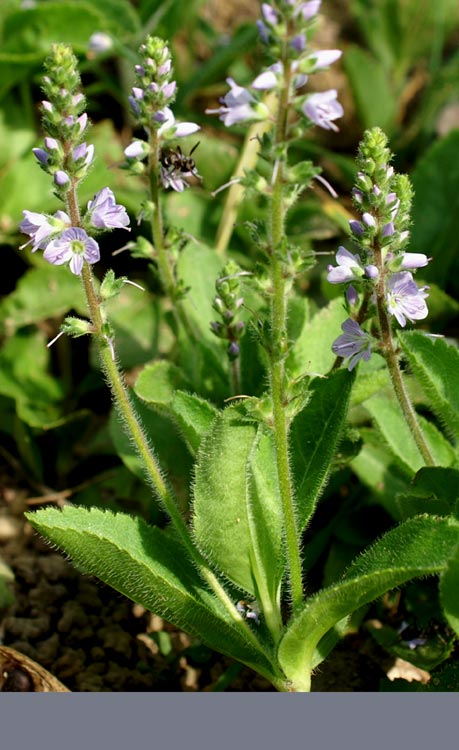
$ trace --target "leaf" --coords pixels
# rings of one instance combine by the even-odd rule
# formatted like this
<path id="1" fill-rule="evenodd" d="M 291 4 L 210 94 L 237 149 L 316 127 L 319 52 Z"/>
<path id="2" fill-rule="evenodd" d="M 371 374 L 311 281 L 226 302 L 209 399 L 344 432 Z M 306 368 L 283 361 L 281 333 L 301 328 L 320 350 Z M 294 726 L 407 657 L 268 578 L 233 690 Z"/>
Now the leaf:
<path id="1" fill-rule="evenodd" d="M 237 586 L 256 597 L 264 591 L 277 592 L 281 559 L 282 527 L 280 521 L 279 501 L 271 441 L 268 435 L 257 434 L 255 426 L 242 421 L 235 407 L 229 407 L 216 418 L 212 428 L 202 441 L 195 471 L 193 518 L 195 540 L 206 558 Z M 262 538 L 261 527 L 266 536 Z"/>
<path id="2" fill-rule="evenodd" d="M 171 410 L 181 433 L 185 440 L 190 451 L 193 456 L 197 454 L 201 441 L 210 428 L 213 421 L 218 412 L 213 405 L 194 394 L 187 393 L 179 390 L 174 395 L 171 404 Z"/>
<path id="3" fill-rule="evenodd" d="M 304 529 L 314 512 L 317 501 L 328 477 L 332 460 L 335 453 L 346 417 L 354 376 L 346 370 L 340 370 L 323 379 L 316 378 L 312 383 L 310 400 L 294 419 L 290 431 L 291 460 L 295 491 L 297 515 L 300 530 Z"/>
<path id="4" fill-rule="evenodd" d="M 359 118 L 364 129 L 378 126 L 389 134 L 393 131 L 397 112 L 397 99 L 395 95 L 386 69 L 379 59 L 374 57 L 366 51 L 355 46 L 347 48 L 344 60 L 344 66 L 350 82 Z"/>
<path id="5" fill-rule="evenodd" d="M 414 197 L 412 213 L 411 242 L 416 251 L 435 257 L 436 261 L 422 271 L 422 278 L 429 281 L 435 281 L 442 289 L 457 278 L 458 264 L 459 206 L 459 164 L 456 157 L 459 149 L 459 130 L 453 129 L 450 133 L 427 150 L 417 164 L 412 174 Z"/>
<path id="6" fill-rule="evenodd" d="M 449 624 L 459 638 L 459 546 L 457 545 L 450 558 L 447 568 L 440 576 L 440 600 L 443 612 Z"/>
<path id="7" fill-rule="evenodd" d="M 429 513 L 439 516 L 448 516 L 453 514 L 459 499 L 459 471 L 455 469 L 438 467 L 425 467 L 418 472 L 406 492 L 398 494 L 396 498 L 396 503 L 399 509 L 398 518 L 405 519 L 418 514 Z"/>
<path id="8" fill-rule="evenodd" d="M 365 402 L 365 406 L 375 421 L 383 437 L 397 462 L 408 476 L 422 468 L 425 463 L 397 403 L 393 400 L 379 396 L 375 396 Z M 436 464 L 446 466 L 452 465 L 456 460 L 453 448 L 438 430 L 433 423 L 429 422 L 418 415 L 418 421 L 422 430 L 424 437 Z"/>
<path id="9" fill-rule="evenodd" d="M 441 338 L 432 338 L 419 332 L 411 331 L 398 334 L 399 341 L 413 371 L 428 399 L 432 409 L 455 438 L 459 440 L 459 352 L 456 346 L 450 345 Z"/>
<path id="10" fill-rule="evenodd" d="M 147 403 L 159 408 L 166 407 L 168 412 L 175 392 L 178 388 L 185 388 L 189 386 L 189 382 L 180 369 L 172 363 L 164 360 L 160 360 L 144 367 L 136 381 L 134 389 L 137 396 Z"/>
<path id="11" fill-rule="evenodd" d="M 121 593 L 193 635 L 199 637 L 209 646 L 254 667 L 263 673 L 270 673 L 269 665 L 263 654 L 247 643 L 226 612 L 204 585 L 183 547 L 176 538 L 157 528 L 150 527 L 141 519 L 99 510 L 66 507 L 62 510 L 48 509 L 26 514 L 31 525 L 51 542 L 66 552 L 82 572 L 95 576 Z"/>
<path id="12" fill-rule="evenodd" d="M 306 602 L 301 610 L 295 614 L 287 627 L 278 649 L 278 659 L 288 678 L 295 684 L 306 685 L 311 669 L 322 661 L 327 654 L 321 651 L 320 642 L 332 628 L 357 609 L 381 596 L 388 591 L 414 578 L 444 572 L 459 541 L 459 524 L 456 520 L 422 516 L 407 521 L 387 533 L 352 564 L 341 581 L 317 593 Z"/>
<path id="13" fill-rule="evenodd" d="M 195 395 L 179 389 L 190 387 L 189 382 L 179 368 L 169 362 L 160 361 L 150 365 L 146 366 L 139 375 L 134 388 L 135 392 L 140 398 L 161 411 L 172 419 L 186 441 L 192 455 L 196 455 L 201 439 L 210 427 L 218 411 L 211 403 Z"/>
<path id="14" fill-rule="evenodd" d="M 306 322 L 297 340 L 292 348 L 287 361 L 288 370 L 292 377 L 298 377 L 306 373 L 317 374 L 325 374 L 330 370 L 336 358 L 331 349 L 332 343 L 341 333 L 341 323 L 346 319 L 347 315 L 341 298 L 334 300 L 318 312 L 311 320 Z"/>
<path id="15" fill-rule="evenodd" d="M 46 263 L 43 267 L 28 270 L 19 280 L 15 289 L 12 293 L 0 301 L 0 326 L 3 331 L 10 334 L 20 328 L 51 317 L 60 317 L 72 308 L 81 315 L 86 315 L 87 310 L 84 293 L 80 279 L 66 269 Z"/>

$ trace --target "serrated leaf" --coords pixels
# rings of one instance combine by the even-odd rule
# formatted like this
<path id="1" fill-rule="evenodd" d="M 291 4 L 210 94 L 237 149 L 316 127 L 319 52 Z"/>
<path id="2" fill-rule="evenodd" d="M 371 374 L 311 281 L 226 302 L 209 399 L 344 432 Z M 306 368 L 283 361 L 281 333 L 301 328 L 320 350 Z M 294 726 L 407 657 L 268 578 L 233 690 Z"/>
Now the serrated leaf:
<path id="1" fill-rule="evenodd" d="M 310 670 L 322 661 L 327 654 L 321 652 L 320 642 L 332 628 L 357 609 L 381 596 L 388 591 L 414 578 L 444 572 L 459 541 L 459 523 L 453 520 L 424 516 L 409 520 L 387 533 L 352 564 L 341 581 L 319 592 L 308 600 L 301 610 L 292 618 L 279 645 L 278 659 L 288 678 L 299 685 L 307 685 Z"/>
<path id="2" fill-rule="evenodd" d="M 272 445 L 268 436 L 257 435 L 256 426 L 243 422 L 234 407 L 230 407 L 218 416 L 202 442 L 195 471 L 194 502 L 193 506 L 195 539 L 206 558 L 236 585 L 256 597 L 261 593 L 260 589 L 270 593 L 277 592 L 281 559 L 280 548 L 282 537 L 279 510 L 279 501 Z M 267 534 L 261 539 L 261 526 Z M 264 514 L 262 519 L 257 518 L 260 511 Z"/>
<path id="3" fill-rule="evenodd" d="M 454 436 L 459 440 L 459 350 L 454 346 L 449 344 L 441 338 L 432 338 L 424 334 L 413 331 L 398 334 L 399 341 L 413 371 L 428 398 L 432 409 Z"/>
<path id="4" fill-rule="evenodd" d="M 202 582 L 186 552 L 176 538 L 157 528 L 148 526 L 142 519 L 95 509 L 88 510 L 66 506 L 63 510 L 47 509 L 27 514 L 27 518 L 33 527 L 70 556 L 78 568 L 86 574 L 94 575 L 121 593 L 191 634 L 199 637 L 209 646 L 246 663 L 261 671 L 269 672 L 269 665 L 264 656 L 247 643 L 218 601 L 214 599 Z"/>
<path id="5" fill-rule="evenodd" d="M 341 333 L 341 323 L 346 319 L 347 315 L 341 298 L 334 300 L 321 310 L 310 320 L 306 322 L 298 338 L 291 349 L 287 362 L 288 371 L 294 378 L 306 373 L 317 374 L 326 374 L 331 368 L 336 358 L 331 349 L 333 342 Z"/>
<path id="6" fill-rule="evenodd" d="M 346 370 L 340 370 L 323 379 L 316 378 L 312 383 L 310 400 L 294 419 L 289 434 L 292 469 L 295 491 L 297 516 L 299 529 L 303 530 L 313 514 L 317 501 L 327 479 L 332 461 L 340 438 L 340 434 L 345 421 L 354 376 Z"/>

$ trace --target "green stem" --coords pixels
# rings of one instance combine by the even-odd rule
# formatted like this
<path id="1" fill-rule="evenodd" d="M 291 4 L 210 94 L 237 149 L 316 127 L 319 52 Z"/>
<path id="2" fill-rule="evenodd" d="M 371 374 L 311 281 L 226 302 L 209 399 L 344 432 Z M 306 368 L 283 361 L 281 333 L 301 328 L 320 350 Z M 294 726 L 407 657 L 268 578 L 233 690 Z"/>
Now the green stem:
<path id="1" fill-rule="evenodd" d="M 271 246 L 271 278 L 272 288 L 271 311 L 271 327 L 272 343 L 270 355 L 270 377 L 273 408 L 274 435 L 281 502 L 283 512 L 288 566 L 293 608 L 299 606 L 303 600 L 302 571 L 299 543 L 299 537 L 295 513 L 288 450 L 288 423 L 286 411 L 285 378 L 285 359 L 287 347 L 287 292 L 282 259 L 280 256 L 281 244 L 284 234 L 284 161 L 279 159 L 276 178 L 272 189 L 270 242 Z M 275 144 L 279 146 L 285 143 L 290 86 L 290 65 L 286 59 L 284 63 L 285 76 L 284 87 L 280 94 L 276 126 Z"/>
<path id="2" fill-rule="evenodd" d="M 202 576 L 239 628 L 243 630 L 248 641 L 260 652 L 260 644 L 226 592 L 216 576 L 209 568 L 207 563 L 194 545 L 185 522 L 179 510 L 175 495 L 164 479 L 162 471 L 154 454 L 151 449 L 140 425 L 122 376 L 103 330 L 104 323 L 95 289 L 90 266 L 85 263 L 81 274 L 91 317 L 99 343 L 99 349 L 102 366 L 110 386 L 116 407 L 123 420 L 126 429 L 142 460 L 150 482 L 168 514 L 187 552 Z"/>
<path id="3" fill-rule="evenodd" d="M 399 365 L 399 361 L 393 339 L 390 319 L 386 305 L 385 280 L 386 276 L 380 247 L 375 247 L 375 263 L 380 270 L 376 291 L 376 305 L 382 340 L 382 353 L 385 358 L 395 394 L 400 406 L 403 415 L 418 448 L 427 466 L 435 466 L 435 461 L 419 424 L 416 412 L 408 395 Z"/>

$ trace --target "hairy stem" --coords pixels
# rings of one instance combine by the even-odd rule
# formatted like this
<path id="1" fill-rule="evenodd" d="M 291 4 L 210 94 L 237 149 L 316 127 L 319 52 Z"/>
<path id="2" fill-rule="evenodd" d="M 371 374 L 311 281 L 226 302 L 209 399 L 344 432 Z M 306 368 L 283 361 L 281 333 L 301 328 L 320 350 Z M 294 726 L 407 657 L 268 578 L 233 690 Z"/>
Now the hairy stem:
<path id="1" fill-rule="evenodd" d="M 272 190 L 270 238 L 271 254 L 271 280 L 272 288 L 271 311 L 271 329 L 270 376 L 277 469 L 284 522 L 289 578 L 293 607 L 300 605 L 303 599 L 302 576 L 302 568 L 290 470 L 288 448 L 288 423 L 286 411 L 285 378 L 285 360 L 287 348 L 287 291 L 281 252 L 281 244 L 284 234 L 284 159 L 279 158 Z M 275 144 L 279 146 L 285 143 L 290 86 L 290 65 L 286 59 L 284 65 L 285 74 L 284 87 L 280 93 L 276 126 Z"/>
<path id="2" fill-rule="evenodd" d="M 418 421 L 416 412 L 412 404 L 405 386 L 400 369 L 399 362 L 392 334 L 390 318 L 386 308 L 385 278 L 384 265 L 382 261 L 381 250 L 377 245 L 375 249 L 375 262 L 380 271 L 376 291 L 376 305 L 382 340 L 382 353 L 385 358 L 395 394 L 400 406 L 403 415 L 418 448 L 427 466 L 434 466 L 435 462 Z"/>

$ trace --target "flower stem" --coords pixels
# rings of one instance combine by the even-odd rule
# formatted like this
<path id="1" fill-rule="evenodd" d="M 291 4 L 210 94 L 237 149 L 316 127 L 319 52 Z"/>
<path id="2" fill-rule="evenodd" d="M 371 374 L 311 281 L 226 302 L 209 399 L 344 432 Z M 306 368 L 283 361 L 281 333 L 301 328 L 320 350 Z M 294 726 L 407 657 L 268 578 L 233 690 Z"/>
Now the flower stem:
<path id="1" fill-rule="evenodd" d="M 405 386 L 400 369 L 399 362 L 392 334 L 391 323 L 386 305 L 385 282 L 386 276 L 382 259 L 381 249 L 377 246 L 375 250 L 375 262 L 380 270 L 376 291 L 376 305 L 381 333 L 382 345 L 382 353 L 385 358 L 395 394 L 406 422 L 417 446 L 427 466 L 434 466 L 435 462 L 418 421 L 416 412 L 412 404 Z"/>
<path id="2" fill-rule="evenodd" d="M 271 303 L 271 327 L 270 376 L 277 469 L 283 515 L 292 602 L 294 608 L 301 604 L 303 599 L 302 576 L 302 567 L 299 546 L 299 538 L 295 513 L 288 450 L 288 424 L 286 411 L 285 376 L 285 360 L 287 348 L 287 290 L 281 254 L 281 244 L 284 234 L 284 161 L 280 158 L 272 191 L 271 202 L 271 224 L 270 228 L 272 296 Z M 278 147 L 285 143 L 290 84 L 290 65 L 286 59 L 284 65 L 285 75 L 284 86 L 280 92 L 276 126 L 275 143 Z"/>
<path id="3" fill-rule="evenodd" d="M 123 378 L 103 330 L 104 323 L 94 284 L 90 266 L 85 262 L 82 273 L 83 283 L 92 320 L 99 343 L 99 349 L 102 366 L 111 389 L 115 405 L 124 423 L 125 427 L 143 462 L 148 478 L 169 516 L 181 541 L 200 573 L 240 630 L 242 629 L 247 640 L 260 652 L 260 644 L 217 578 L 193 543 L 185 522 L 180 512 L 175 494 L 163 477 L 163 473 L 143 431 L 130 398 Z"/>

